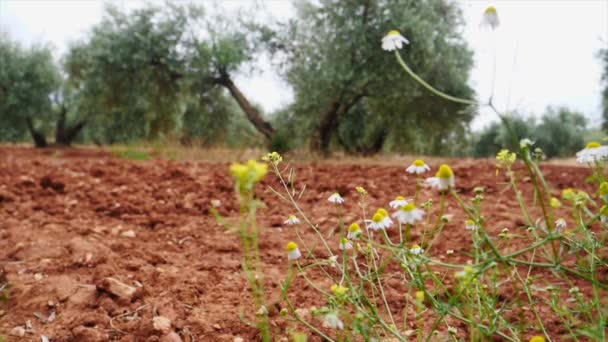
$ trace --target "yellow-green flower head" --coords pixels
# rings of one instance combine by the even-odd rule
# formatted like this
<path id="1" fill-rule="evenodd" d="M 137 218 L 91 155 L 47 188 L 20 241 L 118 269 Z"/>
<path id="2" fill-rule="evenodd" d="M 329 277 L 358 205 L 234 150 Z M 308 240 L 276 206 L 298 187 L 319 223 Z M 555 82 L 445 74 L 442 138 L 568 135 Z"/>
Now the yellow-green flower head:
<path id="1" fill-rule="evenodd" d="M 576 195 L 576 191 L 575 190 L 571 188 L 567 188 L 562 191 L 562 197 L 563 199 L 571 201 L 575 199 Z"/>
<path id="2" fill-rule="evenodd" d="M 604 216 L 608 216 L 608 205 L 603 205 L 600 209 L 600 215 Z"/>
<path id="3" fill-rule="evenodd" d="M 452 169 L 446 164 L 442 164 L 439 169 L 437 173 L 436 172 L 436 177 L 444 179 L 448 179 L 454 177 L 454 175 Z"/>
<path id="4" fill-rule="evenodd" d="M 372 220 L 374 223 L 378 223 L 382 221 L 384 217 L 382 214 L 376 212 L 373 216 Z"/>
<path id="5" fill-rule="evenodd" d="M 295 225 L 300 223 L 300 220 L 294 215 L 290 215 L 286 221 L 284 221 L 284 224 L 291 225 Z"/>
<path id="6" fill-rule="evenodd" d="M 499 26 L 500 22 L 499 20 L 497 11 L 495 7 L 491 6 L 487 7 L 483 14 L 482 21 L 480 26 L 494 30 L 495 29 Z"/>
<path id="7" fill-rule="evenodd" d="M 341 197 L 339 193 L 336 192 L 329 196 L 328 201 L 335 204 L 341 204 L 345 202 L 345 200 Z"/>
<path id="8" fill-rule="evenodd" d="M 356 223 L 352 223 L 349 227 L 347 237 L 348 239 L 355 240 L 359 238 L 362 233 L 360 226 Z"/>
<path id="9" fill-rule="evenodd" d="M 334 295 L 340 297 L 340 296 L 344 296 L 348 291 L 348 288 L 337 284 L 333 284 L 330 288 L 330 289 Z"/>
<path id="10" fill-rule="evenodd" d="M 514 163 L 516 159 L 516 154 L 512 152 L 511 152 L 507 149 L 503 149 L 498 153 L 496 157 L 497 161 L 497 166 L 500 168 L 510 168 Z"/>
<path id="11" fill-rule="evenodd" d="M 530 338 L 529 342 L 546 342 L 546 339 L 542 336 L 536 335 L 538 336 L 534 336 Z"/>
<path id="12" fill-rule="evenodd" d="M 600 196 L 604 196 L 608 195 L 608 182 L 605 182 L 605 181 L 601 183 L 599 187 L 599 192 Z"/>
<path id="13" fill-rule="evenodd" d="M 412 174 L 421 174 L 425 172 L 430 171 L 430 167 L 422 160 L 420 159 L 416 159 L 406 170 L 406 172 Z"/>
<path id="14" fill-rule="evenodd" d="M 264 163 L 259 163 L 253 160 L 249 160 L 246 164 L 235 163 L 230 166 L 229 169 L 235 180 L 240 193 L 250 192 L 256 184 L 264 178 L 268 171 L 268 165 Z"/>
<path id="15" fill-rule="evenodd" d="M 296 260 L 300 258 L 301 256 L 298 246 L 295 242 L 291 241 L 286 245 L 286 249 L 288 256 L 288 260 Z"/>
<path id="16" fill-rule="evenodd" d="M 468 230 L 477 230 L 477 227 L 476 222 L 470 219 L 465 222 L 465 229 Z"/>
<path id="17" fill-rule="evenodd" d="M 412 203 L 408 203 L 395 212 L 391 215 L 398 220 L 402 224 L 413 224 L 423 219 L 425 214 L 424 210 L 418 208 Z"/>
<path id="18" fill-rule="evenodd" d="M 446 164 L 440 165 L 440 167 L 435 176 L 426 180 L 427 185 L 439 190 L 446 190 L 450 188 L 455 186 L 455 181 L 454 174 L 451 168 Z"/>
<path id="19" fill-rule="evenodd" d="M 366 189 L 360 186 L 358 186 L 357 185 L 356 190 L 361 196 L 362 194 L 362 196 L 367 194 L 367 193 Z"/>
<path id="20" fill-rule="evenodd" d="M 601 145 L 600 143 L 593 141 L 591 142 L 590 142 L 586 144 L 586 148 L 589 149 L 599 148 Z"/>
<path id="21" fill-rule="evenodd" d="M 397 196 L 393 201 L 389 202 L 389 206 L 394 209 L 396 209 L 406 205 L 410 202 L 407 200 L 402 196 Z"/>
<path id="22" fill-rule="evenodd" d="M 272 153 L 268 153 L 266 156 L 262 157 L 262 160 L 272 164 L 277 165 L 283 160 L 282 156 L 277 152 L 270 152 Z"/>
<path id="23" fill-rule="evenodd" d="M 372 220 L 367 221 L 368 225 L 368 228 L 374 230 L 380 230 L 388 228 L 393 224 L 393 222 L 385 209 L 381 208 L 376 211 L 377 212 L 373 215 Z"/>
<path id="24" fill-rule="evenodd" d="M 349 250 L 353 248 L 353 246 L 351 242 L 346 238 L 342 238 L 340 241 L 339 248 L 341 250 Z"/>
<path id="25" fill-rule="evenodd" d="M 550 206 L 555 209 L 560 208 L 562 205 L 558 198 L 552 197 L 550 200 Z"/>
<path id="26" fill-rule="evenodd" d="M 409 44 L 409 42 L 406 38 L 401 35 L 399 31 L 395 30 L 390 30 L 386 36 L 382 38 L 382 49 L 386 51 L 393 51 L 397 49 L 401 49 L 403 46 L 403 44 Z"/>
<path id="27" fill-rule="evenodd" d="M 424 291 L 416 291 L 415 293 L 415 297 L 417 302 L 420 303 L 424 302 L 425 296 L 425 295 Z"/>

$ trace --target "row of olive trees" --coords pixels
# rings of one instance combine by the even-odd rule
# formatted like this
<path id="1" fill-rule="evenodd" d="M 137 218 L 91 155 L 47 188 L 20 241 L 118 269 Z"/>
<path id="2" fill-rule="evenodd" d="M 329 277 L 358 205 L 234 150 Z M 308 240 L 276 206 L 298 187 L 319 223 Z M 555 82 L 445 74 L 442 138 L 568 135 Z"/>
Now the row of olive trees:
<path id="1" fill-rule="evenodd" d="M 325 153 L 334 147 L 350 153 L 372 153 L 383 150 L 441 153 L 456 140 L 465 137 L 476 109 L 450 103 L 421 90 L 418 85 L 402 75 L 392 55 L 381 50 L 378 42 L 388 30 L 398 28 L 411 41 L 405 56 L 421 75 L 441 89 L 468 98 L 474 94 L 467 84 L 473 56 L 461 36 L 462 15 L 458 5 L 448 0 L 296 1 L 296 16 L 285 23 L 238 22 L 207 14 L 201 7 L 168 4 L 163 7 L 151 6 L 125 13 L 112 6 L 107 7 L 102 21 L 91 29 L 85 38 L 73 44 L 58 66 L 53 62 L 49 47 L 42 46 L 26 49 L 13 42 L 5 35 L 0 37 L 0 114 L 3 120 L 0 137 L 6 140 L 22 140 L 28 133 L 40 147 L 53 132 L 56 144 L 70 144 L 74 139 L 110 143 L 139 139 L 177 138 L 185 143 L 200 141 L 208 144 L 216 142 L 257 143 L 285 148 L 309 145 L 314 150 Z M 253 65 L 252 61 L 262 54 L 270 55 L 277 71 L 294 88 L 295 102 L 276 113 L 265 114 L 239 89 L 234 76 Z"/>
<path id="2" fill-rule="evenodd" d="M 498 123 L 492 124 L 479 133 L 472 137 L 473 142 L 471 154 L 476 157 L 492 157 L 503 148 L 514 150 L 518 148 L 515 144 L 522 138 L 528 138 L 535 141 L 535 147 L 540 147 L 548 158 L 559 157 L 570 157 L 583 148 L 588 134 L 586 117 L 581 113 L 572 111 L 564 107 L 554 108 L 548 107 L 538 122 L 533 118 L 524 118 L 515 114 L 508 118 L 512 132 L 509 132 L 505 126 Z M 513 138 L 513 132 L 517 136 L 517 140 Z"/>

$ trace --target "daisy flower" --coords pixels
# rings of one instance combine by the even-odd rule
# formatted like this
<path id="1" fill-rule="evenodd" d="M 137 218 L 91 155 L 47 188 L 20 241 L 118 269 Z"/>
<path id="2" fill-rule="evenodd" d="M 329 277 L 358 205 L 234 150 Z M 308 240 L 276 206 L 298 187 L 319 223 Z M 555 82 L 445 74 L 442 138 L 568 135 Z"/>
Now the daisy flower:
<path id="1" fill-rule="evenodd" d="M 339 245 L 339 249 L 342 250 L 349 250 L 353 248 L 353 246 L 351 242 L 346 238 L 342 238 Z"/>
<path id="2" fill-rule="evenodd" d="M 566 228 L 567 227 L 567 223 L 566 222 L 563 218 L 560 218 L 555 221 L 555 227 L 557 230 L 561 230 Z"/>
<path id="3" fill-rule="evenodd" d="M 335 192 L 328 198 L 328 201 L 335 204 L 341 204 L 345 202 L 345 200 L 341 197 L 339 193 Z"/>
<path id="4" fill-rule="evenodd" d="M 397 211 L 392 214 L 393 217 L 397 219 L 400 223 L 405 224 L 413 224 L 418 221 L 422 220 L 425 214 L 425 213 L 422 209 L 418 209 L 413 203 L 408 203 L 407 205 L 403 206 Z"/>
<path id="5" fill-rule="evenodd" d="M 336 312 L 331 312 L 323 316 L 323 325 L 329 328 L 343 330 L 344 328 L 344 324 L 342 320 L 341 320 Z"/>
<path id="6" fill-rule="evenodd" d="M 424 251 L 419 245 L 415 244 L 409 250 L 411 254 L 418 255 L 422 254 Z"/>
<path id="7" fill-rule="evenodd" d="M 388 227 L 385 227 L 384 219 L 385 217 L 380 213 L 376 212 L 373 216 L 371 220 L 365 220 L 368 225 L 368 229 L 377 230 L 381 230 L 386 228 Z"/>
<path id="8" fill-rule="evenodd" d="M 395 30 L 390 30 L 386 36 L 382 38 L 382 49 L 386 51 L 393 51 L 396 49 L 400 49 L 403 47 L 403 43 L 408 44 L 410 43 L 406 38 L 401 35 L 399 31 Z"/>
<path id="9" fill-rule="evenodd" d="M 465 229 L 468 230 L 474 231 L 477 230 L 478 227 L 473 220 L 469 219 L 470 220 L 465 221 Z"/>
<path id="10" fill-rule="evenodd" d="M 492 6 L 490 6 L 484 11 L 482 19 L 480 26 L 484 28 L 489 28 L 493 30 L 497 28 L 498 27 L 500 23 L 497 12 L 496 8 Z"/>
<path id="11" fill-rule="evenodd" d="M 296 260 L 300 258 L 301 258 L 301 253 L 296 243 L 292 241 L 287 244 L 286 248 L 288 256 L 288 260 Z"/>
<path id="12" fill-rule="evenodd" d="M 383 217 L 382 222 L 386 228 L 387 228 L 394 224 L 393 223 L 392 219 L 390 217 L 388 212 L 383 208 L 379 208 L 377 211 L 377 213 L 381 214 Z"/>
<path id="13" fill-rule="evenodd" d="M 351 240 L 357 240 L 362 235 L 362 231 L 358 223 L 352 223 L 349 227 L 348 231 L 347 238 Z"/>
<path id="14" fill-rule="evenodd" d="M 394 201 L 389 202 L 389 206 L 394 209 L 395 209 L 399 208 L 408 204 L 408 200 L 401 196 L 397 196 Z"/>
<path id="15" fill-rule="evenodd" d="M 406 169 L 406 172 L 412 174 L 421 174 L 427 171 L 430 171 L 430 168 L 423 160 L 417 159 Z"/>
<path id="16" fill-rule="evenodd" d="M 435 176 L 427 179 L 426 182 L 427 185 L 439 190 L 446 190 L 450 188 L 455 186 L 455 180 L 453 172 L 451 168 L 446 164 L 440 165 L 440 167 Z"/>
<path id="17" fill-rule="evenodd" d="M 294 215 L 290 215 L 286 221 L 284 221 L 284 224 L 291 225 L 295 225 L 300 223 L 300 220 Z"/>
<path id="18" fill-rule="evenodd" d="M 584 149 L 576 153 L 576 159 L 578 163 L 583 164 L 589 164 L 606 160 L 608 157 L 608 146 L 603 146 L 597 142 L 589 142 Z"/>

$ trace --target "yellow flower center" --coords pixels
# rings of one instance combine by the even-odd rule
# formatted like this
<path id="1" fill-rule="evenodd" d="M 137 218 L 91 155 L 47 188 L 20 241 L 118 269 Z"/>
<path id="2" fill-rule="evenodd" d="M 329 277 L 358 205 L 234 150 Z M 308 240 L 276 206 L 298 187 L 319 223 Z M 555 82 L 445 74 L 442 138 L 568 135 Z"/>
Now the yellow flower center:
<path id="1" fill-rule="evenodd" d="M 600 208 L 600 215 L 604 216 L 608 216 L 608 206 L 604 205 Z"/>
<path id="2" fill-rule="evenodd" d="M 289 220 L 296 219 L 296 216 L 294 215 L 290 215 L 288 218 Z"/>
<path id="3" fill-rule="evenodd" d="M 424 291 L 416 291 L 415 293 L 415 297 L 417 301 L 417 302 L 421 303 L 423 302 L 425 298 L 425 294 Z"/>
<path id="4" fill-rule="evenodd" d="M 466 221 L 466 224 L 469 225 L 473 225 L 476 223 L 472 220 L 470 219 Z"/>
<path id="5" fill-rule="evenodd" d="M 589 149 L 597 148 L 601 146 L 601 144 L 597 142 L 593 141 L 588 143 L 587 142 L 586 148 Z"/>
<path id="6" fill-rule="evenodd" d="M 497 11 L 495 7 L 491 6 L 490 6 L 483 12 L 486 14 L 493 14 L 497 13 Z"/>
<path id="7" fill-rule="evenodd" d="M 413 162 L 414 167 L 415 166 L 420 167 L 425 165 L 425 162 L 422 160 L 418 159 Z"/>
<path id="8" fill-rule="evenodd" d="M 384 218 L 385 217 L 381 214 L 377 212 L 376 212 L 372 218 L 372 220 L 374 223 L 378 223 L 382 221 Z"/>
<path id="9" fill-rule="evenodd" d="M 599 190 L 599 194 L 603 196 L 608 195 L 608 182 L 602 182 L 600 185 Z"/>
<path id="10" fill-rule="evenodd" d="M 542 336 L 532 336 L 534 337 L 530 338 L 529 342 L 546 342 L 545 338 Z"/>
<path id="11" fill-rule="evenodd" d="M 394 199 L 397 201 L 403 201 L 406 199 L 402 196 L 398 196 Z"/>
<path id="12" fill-rule="evenodd" d="M 414 244 L 411 249 L 420 249 L 421 248 L 418 244 Z"/>
<path id="13" fill-rule="evenodd" d="M 392 30 L 388 32 L 387 35 L 387 36 L 400 35 L 400 32 L 397 30 Z"/>
<path id="14" fill-rule="evenodd" d="M 381 208 L 377 210 L 377 213 L 382 215 L 383 217 L 383 218 L 388 216 L 388 212 L 383 208 Z"/>
<path id="15" fill-rule="evenodd" d="M 349 243 L 349 240 L 346 238 L 342 238 L 340 242 L 342 243 L 340 244 L 345 244 Z"/>
<path id="16" fill-rule="evenodd" d="M 444 179 L 448 179 L 453 177 L 453 172 L 451 168 L 446 164 L 442 164 L 444 165 L 441 165 L 437 173 L 436 172 L 436 177 Z"/>
<path id="17" fill-rule="evenodd" d="M 354 233 L 360 231 L 360 226 L 356 223 L 352 223 L 349 227 L 349 232 L 353 232 Z"/>
<path id="18" fill-rule="evenodd" d="M 296 243 L 292 241 L 288 243 L 286 247 L 287 252 L 291 252 L 297 249 L 298 249 L 298 247 Z"/>
<path id="19" fill-rule="evenodd" d="M 401 210 L 404 211 L 408 212 L 412 211 L 417 208 L 416 207 L 413 203 L 409 203 L 406 205 L 401 207 Z"/>

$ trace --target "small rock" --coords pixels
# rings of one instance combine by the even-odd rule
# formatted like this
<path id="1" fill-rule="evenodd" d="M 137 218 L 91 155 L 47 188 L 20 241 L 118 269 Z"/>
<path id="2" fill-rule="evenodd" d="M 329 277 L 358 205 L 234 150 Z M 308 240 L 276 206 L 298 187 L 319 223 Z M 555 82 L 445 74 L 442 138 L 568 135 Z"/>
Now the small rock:
<path id="1" fill-rule="evenodd" d="M 39 281 L 43 279 L 44 278 L 44 274 L 40 273 L 36 273 L 35 275 L 34 273 L 34 279 L 37 281 Z"/>
<path id="2" fill-rule="evenodd" d="M 160 340 L 160 342 L 182 342 L 182 340 L 180 336 L 176 333 L 174 332 L 170 332 L 162 337 Z"/>
<path id="3" fill-rule="evenodd" d="M 129 301 L 131 300 L 136 291 L 136 288 L 130 286 L 112 277 L 109 277 L 104 279 L 100 288 L 122 299 Z"/>
<path id="4" fill-rule="evenodd" d="M 210 201 L 212 206 L 216 208 L 219 208 L 221 205 L 222 204 L 220 200 L 214 199 Z"/>
<path id="5" fill-rule="evenodd" d="M 235 337 L 233 340 L 233 342 L 244 342 L 244 339 L 240 337 Z"/>
<path id="6" fill-rule="evenodd" d="M 16 326 L 18 327 L 14 327 L 10 332 L 10 335 L 20 337 L 24 337 L 26 332 L 25 328 L 21 326 Z"/>
<path id="7" fill-rule="evenodd" d="M 170 332 L 171 328 L 171 321 L 169 318 L 162 316 L 157 316 L 153 318 L 153 326 L 155 330 L 160 331 L 166 334 Z"/>
<path id="8" fill-rule="evenodd" d="M 120 235 L 124 237 L 133 238 L 137 237 L 136 236 L 136 233 L 132 230 L 129 230 L 122 232 Z"/>
<path id="9" fill-rule="evenodd" d="M 218 324 L 213 324 L 212 327 L 217 330 L 220 330 L 221 328 L 222 327 Z"/>

